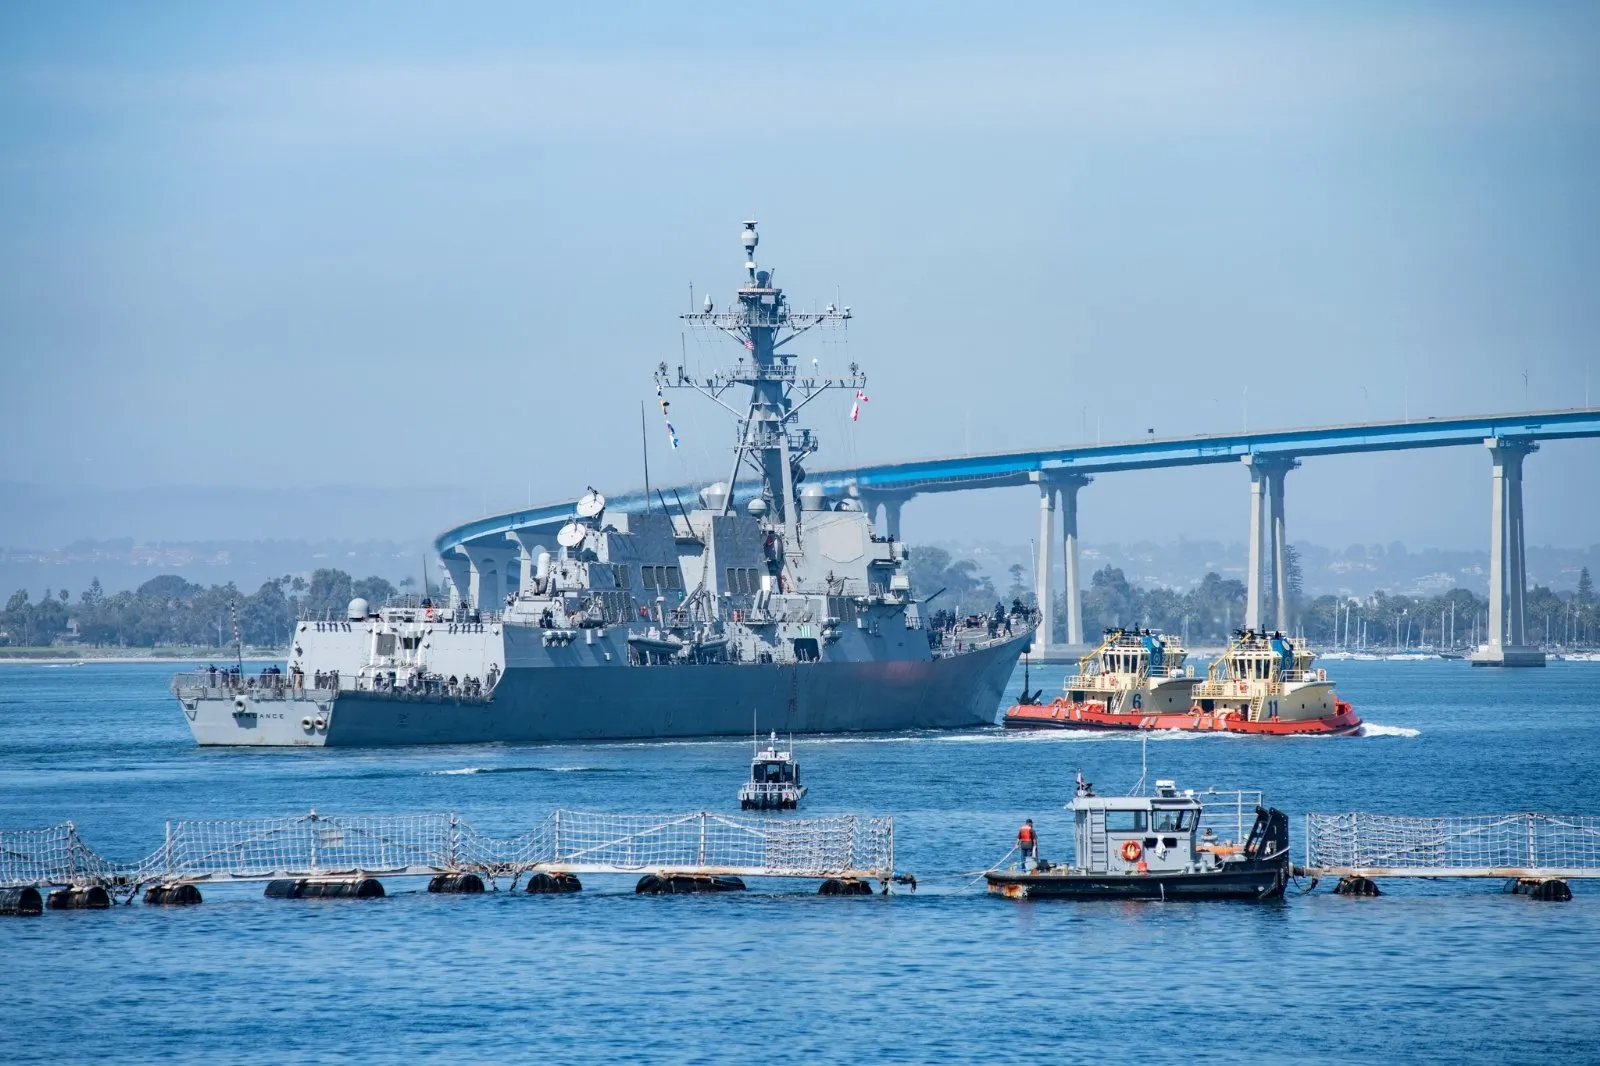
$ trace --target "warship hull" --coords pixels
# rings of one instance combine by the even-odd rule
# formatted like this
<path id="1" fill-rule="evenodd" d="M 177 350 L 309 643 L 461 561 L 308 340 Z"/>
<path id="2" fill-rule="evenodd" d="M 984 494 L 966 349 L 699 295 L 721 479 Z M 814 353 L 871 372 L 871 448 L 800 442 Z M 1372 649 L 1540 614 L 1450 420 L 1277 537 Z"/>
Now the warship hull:
<path id="1" fill-rule="evenodd" d="M 195 742 L 204 746 L 378 746 L 493 743 L 532 743 L 748 735 L 754 715 L 759 728 L 800 733 L 834 733 L 967 728 L 995 724 L 1004 688 L 1028 638 L 1021 636 L 957 655 L 924 660 L 830 661 L 789 664 L 717 664 L 661 666 L 509 666 L 489 697 L 474 699 L 389 692 L 345 691 L 255 699 L 233 693 L 182 701 Z"/>

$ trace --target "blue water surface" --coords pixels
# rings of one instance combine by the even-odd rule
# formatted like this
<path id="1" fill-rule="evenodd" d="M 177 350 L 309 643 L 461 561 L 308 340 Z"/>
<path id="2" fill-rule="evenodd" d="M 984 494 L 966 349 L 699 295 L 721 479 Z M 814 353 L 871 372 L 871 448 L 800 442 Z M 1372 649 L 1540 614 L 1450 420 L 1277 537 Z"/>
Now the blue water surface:
<path id="1" fill-rule="evenodd" d="M 1124 736 L 990 732 L 797 738 L 813 812 L 893 813 L 899 866 L 918 874 L 919 889 L 885 898 L 816 898 L 813 884 L 755 883 L 745 895 L 636 898 L 632 878 L 589 878 L 579 896 L 430 897 L 418 881 L 392 881 L 384 901 L 266 901 L 257 886 L 209 887 L 199 908 L 130 907 L 0 920 L 0 1056 L 9 1062 L 607 1061 L 1054 1062 L 1600 1061 L 1600 882 L 1577 882 L 1571 904 L 1534 903 L 1491 882 L 1386 883 L 1382 899 L 1343 899 L 1322 888 L 1267 905 L 1014 902 L 987 896 L 971 877 L 1006 851 L 1021 819 L 1034 817 L 1046 857 L 1070 857 L 1070 781 L 1079 769 L 1104 791 L 1126 791 L 1140 776 L 1140 740 Z M 552 809 L 730 811 L 749 756 L 749 740 L 360 750 L 198 750 L 165 686 L 171 666 L 94 664 L 79 667 L 0 665 L 0 827 L 40 826 L 71 819 L 98 852 L 127 859 L 153 850 L 168 819 L 331 813 L 455 811 L 490 834 L 520 833 Z M 1341 693 L 1376 727 L 1368 737 L 1313 739 L 1159 736 L 1147 745 L 1151 773 L 1190 786 L 1257 787 L 1292 815 L 1297 857 L 1302 813 L 1313 810 L 1435 814 L 1538 810 L 1600 814 L 1600 664 L 1555 663 L 1543 671 L 1473 670 L 1460 662 L 1335 663 Z M 1064 668 L 1034 669 L 1034 684 L 1057 690 Z"/>

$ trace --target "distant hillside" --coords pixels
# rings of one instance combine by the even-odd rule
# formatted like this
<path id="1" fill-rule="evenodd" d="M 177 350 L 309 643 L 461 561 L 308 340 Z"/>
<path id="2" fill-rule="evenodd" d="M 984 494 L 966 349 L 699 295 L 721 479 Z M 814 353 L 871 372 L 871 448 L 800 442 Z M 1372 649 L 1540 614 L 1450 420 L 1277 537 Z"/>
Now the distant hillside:
<path id="1" fill-rule="evenodd" d="M 430 582 L 440 577 L 426 538 L 407 546 L 390 540 L 335 540 L 312 542 L 297 540 L 139 541 L 129 537 L 112 540 L 82 540 L 50 550 L 0 547 L 0 597 L 22 588 L 35 597 L 65 589 L 75 597 L 96 579 L 107 595 L 136 588 L 158 575 L 175 575 L 200 585 L 232 583 L 245 592 L 254 592 L 265 582 L 287 576 L 306 577 L 317 569 L 334 568 L 355 574 L 376 575 L 397 585 L 408 577 L 420 582 L 426 565 Z"/>

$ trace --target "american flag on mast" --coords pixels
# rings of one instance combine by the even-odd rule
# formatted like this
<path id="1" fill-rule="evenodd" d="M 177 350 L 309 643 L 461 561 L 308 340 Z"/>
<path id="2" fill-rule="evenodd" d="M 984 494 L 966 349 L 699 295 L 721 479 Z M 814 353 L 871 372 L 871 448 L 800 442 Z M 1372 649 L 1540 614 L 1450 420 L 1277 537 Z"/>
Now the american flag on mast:
<path id="1" fill-rule="evenodd" d="M 862 404 L 869 402 L 869 398 L 863 390 L 857 389 L 855 392 L 855 400 L 852 405 L 850 416 L 852 422 L 858 421 L 861 407 Z"/>

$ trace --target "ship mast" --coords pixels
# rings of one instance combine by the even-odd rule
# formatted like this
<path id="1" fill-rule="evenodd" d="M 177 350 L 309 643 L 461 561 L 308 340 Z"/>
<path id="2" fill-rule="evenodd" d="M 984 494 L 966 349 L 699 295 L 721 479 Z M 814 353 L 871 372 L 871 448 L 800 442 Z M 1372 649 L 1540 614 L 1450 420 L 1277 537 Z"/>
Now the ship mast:
<path id="1" fill-rule="evenodd" d="M 816 327 L 844 328 L 851 317 L 850 310 L 829 304 L 823 312 L 792 311 L 782 290 L 774 286 L 772 270 L 758 268 L 754 252 L 759 242 L 755 220 L 747 220 L 741 236 L 746 255 L 744 282 L 736 293 L 736 308 L 717 312 L 708 293 L 701 311 L 680 316 L 690 326 L 720 330 L 741 344 L 746 354 L 732 367 L 696 381 L 681 364 L 672 375 L 664 361 L 657 369 L 656 384 L 664 388 L 690 388 L 712 399 L 737 419 L 737 443 L 722 514 L 732 507 L 741 463 L 751 468 L 761 480 L 760 496 L 768 503 L 768 526 L 782 528 L 785 554 L 799 550 L 796 485 L 804 478 L 804 459 L 819 449 L 816 434 L 798 424 L 798 411 L 828 389 L 864 390 L 866 377 L 852 361 L 844 378 L 797 377 L 793 353 L 782 350 L 798 336 Z M 748 387 L 749 397 L 744 412 L 724 402 L 723 394 L 738 386 Z"/>

